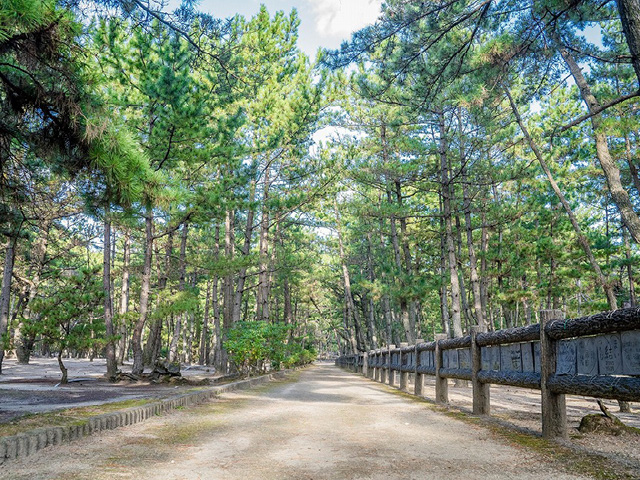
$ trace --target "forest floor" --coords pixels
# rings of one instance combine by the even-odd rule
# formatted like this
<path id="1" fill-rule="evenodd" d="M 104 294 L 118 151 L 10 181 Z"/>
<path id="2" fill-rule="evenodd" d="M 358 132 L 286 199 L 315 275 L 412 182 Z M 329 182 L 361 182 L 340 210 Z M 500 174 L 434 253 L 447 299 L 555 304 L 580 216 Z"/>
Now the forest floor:
<path id="1" fill-rule="evenodd" d="M 573 448 L 503 427 L 502 421 L 527 429 L 533 426 L 519 425 L 523 420 L 504 419 L 498 388 L 492 390 L 493 417 L 489 420 L 446 409 L 324 363 L 296 372 L 288 378 L 246 391 L 228 393 L 206 404 L 98 435 L 91 438 L 39 452 L 34 456 L 9 462 L 0 467 L 0 479 L 134 479 L 138 480 L 253 479 L 360 479 L 417 478 L 519 479 L 640 478 L 640 461 L 598 455 L 587 445 Z M 452 404 L 463 405 L 468 387 L 449 387 Z M 634 436 L 625 434 L 625 450 L 640 450 Z M 530 401 L 523 398 L 517 405 L 528 405 Z"/>
<path id="2" fill-rule="evenodd" d="M 104 359 L 96 359 L 92 361 L 85 359 L 63 359 L 68 371 L 69 384 L 59 385 L 61 375 L 56 358 L 33 357 L 28 365 L 19 365 L 14 358 L 5 358 L 0 379 L 0 424 L 4 423 L 26 414 L 47 412 L 74 407 L 83 407 L 130 400 L 165 398 L 194 388 L 193 384 L 206 380 L 214 381 L 220 377 L 210 367 L 190 366 L 182 367 L 182 375 L 188 382 L 175 382 L 154 384 L 149 382 L 135 382 L 123 381 L 116 383 L 109 383 L 105 377 L 106 363 Z M 126 364 L 120 368 L 126 372 L 131 372 L 131 364 Z"/>

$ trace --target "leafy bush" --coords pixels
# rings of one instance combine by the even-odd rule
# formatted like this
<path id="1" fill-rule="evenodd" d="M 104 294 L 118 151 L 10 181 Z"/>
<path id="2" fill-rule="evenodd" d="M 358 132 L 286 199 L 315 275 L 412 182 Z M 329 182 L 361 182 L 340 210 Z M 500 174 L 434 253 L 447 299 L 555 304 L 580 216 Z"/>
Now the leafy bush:
<path id="1" fill-rule="evenodd" d="M 246 375 L 253 373 L 260 373 L 266 370 L 268 366 L 275 371 L 283 368 L 289 368 L 310 363 L 316 358 L 316 350 L 312 347 L 303 347 L 304 344 L 309 344 L 308 339 L 304 342 L 299 338 L 291 336 L 293 326 L 280 323 L 270 323 L 257 321 L 249 322 L 236 322 L 233 327 L 227 330 L 227 340 L 223 343 L 231 360 L 240 372 Z"/>

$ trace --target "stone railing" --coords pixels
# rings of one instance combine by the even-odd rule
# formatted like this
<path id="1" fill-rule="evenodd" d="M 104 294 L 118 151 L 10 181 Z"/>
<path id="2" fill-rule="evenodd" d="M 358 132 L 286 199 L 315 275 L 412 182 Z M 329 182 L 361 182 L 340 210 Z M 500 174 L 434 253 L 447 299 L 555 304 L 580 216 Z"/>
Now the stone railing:
<path id="1" fill-rule="evenodd" d="M 565 394 L 570 394 L 629 401 L 640 401 L 640 308 L 628 308 L 575 319 L 564 320 L 559 310 L 545 310 L 540 312 L 541 324 L 490 332 L 482 332 L 474 326 L 470 335 L 451 339 L 441 335 L 432 342 L 417 341 L 415 345 L 406 344 L 340 357 L 335 363 L 361 373 L 371 379 L 394 386 L 399 374 L 399 389 L 407 390 L 409 374 L 415 375 L 415 395 L 423 395 L 424 375 L 435 376 L 435 403 L 448 403 L 448 378 L 470 380 L 473 388 L 473 413 L 478 414 L 490 414 L 490 384 L 498 384 L 537 389 L 541 390 L 542 430 L 545 438 L 567 437 Z"/>

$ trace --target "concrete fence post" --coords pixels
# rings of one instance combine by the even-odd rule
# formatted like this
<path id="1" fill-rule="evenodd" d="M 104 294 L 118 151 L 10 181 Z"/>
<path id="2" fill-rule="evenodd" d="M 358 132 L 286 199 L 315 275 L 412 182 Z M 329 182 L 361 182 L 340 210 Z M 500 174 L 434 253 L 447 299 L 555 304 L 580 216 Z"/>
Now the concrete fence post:
<path id="1" fill-rule="evenodd" d="M 448 403 L 448 379 L 440 376 L 440 370 L 443 364 L 443 352 L 438 341 L 447 339 L 447 334 L 435 334 L 435 377 L 436 403 L 441 404 Z"/>
<path id="2" fill-rule="evenodd" d="M 418 344 L 424 343 L 424 339 L 417 339 L 414 348 L 414 361 L 415 373 L 414 394 L 417 396 L 423 396 L 424 378 L 424 374 L 418 372 L 418 370 L 421 365 L 420 358 L 420 354 L 418 351 Z"/>
<path id="3" fill-rule="evenodd" d="M 379 382 L 380 381 L 382 368 L 380 367 L 380 363 L 383 357 L 382 358 L 381 350 L 377 348 L 376 353 L 376 367 L 374 370 L 374 380 Z"/>
<path id="4" fill-rule="evenodd" d="M 395 372 L 393 369 L 393 357 L 392 350 L 396 348 L 395 344 L 391 344 L 390 346 L 389 344 L 388 357 L 388 382 L 389 386 L 395 386 Z"/>
<path id="5" fill-rule="evenodd" d="M 476 339 L 478 334 L 482 332 L 481 326 L 472 326 L 471 329 L 472 383 L 473 395 L 473 413 L 477 415 L 490 415 L 490 384 L 481 383 L 478 379 L 478 374 L 482 368 L 481 351 L 481 347 L 477 345 Z"/>
<path id="6" fill-rule="evenodd" d="M 370 376 L 369 375 L 368 358 L 368 352 L 363 352 L 362 357 L 362 375 L 366 377 Z"/>
<path id="7" fill-rule="evenodd" d="M 400 373 L 400 390 L 407 391 L 408 383 L 408 372 L 401 370 Z M 401 350 L 399 356 L 400 362 L 400 367 L 402 370 L 402 366 L 406 363 L 405 361 L 407 354 Z M 402 342 L 399 347 L 402 349 L 408 346 L 408 342 Z"/>
<path id="8" fill-rule="evenodd" d="M 545 326 L 553 320 L 564 318 L 563 312 L 559 310 L 540 310 L 540 347 L 541 369 L 541 399 L 542 421 L 542 433 L 544 438 L 568 438 L 567 422 L 566 415 L 566 400 L 564 394 L 555 394 L 547 388 L 547 383 L 550 377 L 555 374 L 556 370 L 557 355 L 556 350 L 556 342 L 548 336 L 545 331 Z"/>
<path id="9" fill-rule="evenodd" d="M 389 357 L 388 352 L 389 354 L 388 346 L 387 349 L 381 349 L 381 353 L 380 353 L 382 361 L 382 365 L 380 370 L 380 382 L 384 384 L 387 382 L 388 367 Z"/>

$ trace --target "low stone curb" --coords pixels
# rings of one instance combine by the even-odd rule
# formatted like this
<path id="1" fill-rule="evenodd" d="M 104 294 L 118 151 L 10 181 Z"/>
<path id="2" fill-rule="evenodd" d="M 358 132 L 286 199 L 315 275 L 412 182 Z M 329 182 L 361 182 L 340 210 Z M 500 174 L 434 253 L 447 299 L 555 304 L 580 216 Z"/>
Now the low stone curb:
<path id="1" fill-rule="evenodd" d="M 138 407 L 131 408 L 111 413 L 94 416 L 70 426 L 45 427 L 14 435 L 0 438 L 0 465 L 7 461 L 32 455 L 44 448 L 66 443 L 104 431 L 142 422 L 149 418 L 167 413 L 178 408 L 194 406 L 206 402 L 222 393 L 251 388 L 277 378 L 283 378 L 290 371 L 282 371 L 262 376 L 213 387 L 195 392 L 183 394 Z"/>

